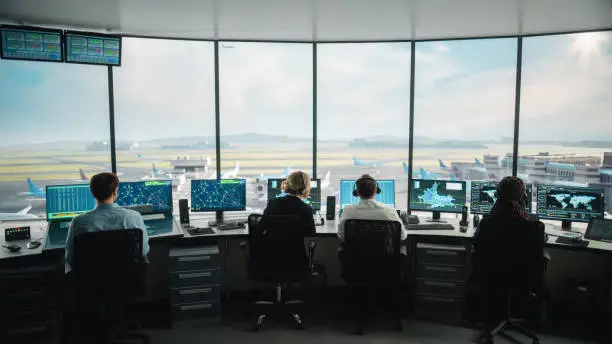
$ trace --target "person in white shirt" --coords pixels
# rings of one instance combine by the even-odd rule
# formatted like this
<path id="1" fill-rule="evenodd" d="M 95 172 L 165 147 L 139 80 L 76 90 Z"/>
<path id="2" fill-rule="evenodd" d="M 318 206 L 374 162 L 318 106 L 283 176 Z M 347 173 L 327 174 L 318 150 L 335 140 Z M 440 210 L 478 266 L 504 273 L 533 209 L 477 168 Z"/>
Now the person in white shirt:
<path id="1" fill-rule="evenodd" d="M 339 222 L 337 235 L 341 242 L 344 242 L 345 224 L 346 220 L 352 219 L 369 220 L 383 220 L 398 221 L 401 225 L 401 240 L 405 240 L 407 236 L 407 232 L 396 210 L 375 200 L 375 196 L 381 191 L 375 179 L 367 174 L 363 174 L 355 183 L 354 195 L 360 198 L 359 204 L 345 206 L 342 211 Z"/>

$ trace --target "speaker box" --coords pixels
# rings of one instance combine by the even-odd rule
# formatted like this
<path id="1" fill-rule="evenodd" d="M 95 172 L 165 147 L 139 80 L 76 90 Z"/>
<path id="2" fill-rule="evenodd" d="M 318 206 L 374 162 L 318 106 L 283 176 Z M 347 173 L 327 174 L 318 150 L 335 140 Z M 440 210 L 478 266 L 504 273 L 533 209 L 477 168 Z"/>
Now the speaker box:
<path id="1" fill-rule="evenodd" d="M 335 196 L 328 196 L 327 199 L 326 218 L 328 220 L 334 220 L 335 218 L 336 200 Z"/>
<path id="2" fill-rule="evenodd" d="M 180 223 L 183 224 L 187 224 L 190 222 L 189 217 L 189 211 L 188 200 L 186 199 L 180 199 L 179 202 L 179 213 Z"/>

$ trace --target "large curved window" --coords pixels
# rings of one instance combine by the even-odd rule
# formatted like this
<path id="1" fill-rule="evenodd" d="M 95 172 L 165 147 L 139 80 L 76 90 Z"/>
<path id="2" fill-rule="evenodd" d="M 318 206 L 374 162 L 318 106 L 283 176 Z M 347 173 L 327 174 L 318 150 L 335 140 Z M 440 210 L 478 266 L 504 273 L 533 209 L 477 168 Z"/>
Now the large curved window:
<path id="1" fill-rule="evenodd" d="M 252 210 L 259 210 L 265 207 L 267 200 L 266 179 L 271 178 L 280 178 L 285 176 L 292 170 L 303 170 L 312 176 L 312 125 L 313 121 L 312 108 L 312 44 L 219 42 L 220 114 L 221 158 L 222 178 L 232 178 L 236 177 L 248 179 L 247 190 L 247 206 Z"/>
<path id="2" fill-rule="evenodd" d="M 107 69 L 103 67 L 68 64 L 1 60 L 0 65 L 0 131 L 0 220 L 5 219 L 45 217 L 45 189 L 46 185 L 86 182 L 91 174 L 111 170 L 109 142 L 110 137 L 108 99 Z"/>
<path id="3" fill-rule="evenodd" d="M 322 179 L 330 175 L 328 188 L 323 191 L 323 196 L 340 193 L 340 179 L 355 179 L 366 172 L 378 179 L 396 179 L 395 198 L 396 207 L 406 209 L 407 205 L 407 173 L 403 166 L 407 166 L 408 153 L 410 91 L 410 66 L 411 60 L 410 43 L 376 43 L 374 44 L 319 44 L 317 53 L 318 143 L 317 168 Z"/>
<path id="4" fill-rule="evenodd" d="M 190 180 L 194 178 L 216 178 L 216 166 L 214 86 L 214 48 L 212 42 L 181 41 L 175 40 L 123 38 L 122 67 L 114 69 L 115 124 L 117 148 L 117 167 L 121 180 L 172 179 L 175 203 L 180 198 L 190 198 Z"/>
<path id="5" fill-rule="evenodd" d="M 504 157 L 513 152 L 517 39 L 481 39 L 416 43 L 415 89 L 414 156 L 415 177 L 429 179 L 433 178 L 469 180 L 497 180 L 506 175 L 512 174 L 512 163 L 504 164 Z"/>
<path id="6" fill-rule="evenodd" d="M 612 195 L 612 115 L 612 42 L 612 32 L 585 33 L 524 38 L 523 43 L 523 55 L 520 118 L 519 175 L 533 183 L 602 186 Z M 609 199 L 607 203 L 609 213 L 612 203 Z"/>

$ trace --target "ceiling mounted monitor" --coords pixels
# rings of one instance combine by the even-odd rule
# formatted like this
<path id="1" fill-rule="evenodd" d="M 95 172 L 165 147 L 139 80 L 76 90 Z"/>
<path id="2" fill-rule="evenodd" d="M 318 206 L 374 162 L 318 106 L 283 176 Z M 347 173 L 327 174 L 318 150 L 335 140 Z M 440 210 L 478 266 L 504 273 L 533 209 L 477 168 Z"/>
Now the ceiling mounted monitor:
<path id="1" fill-rule="evenodd" d="M 109 35 L 94 33 L 70 31 L 65 31 L 65 48 L 66 62 L 70 63 L 91 64 L 113 66 L 121 66 L 121 37 L 116 35 Z"/>
<path id="2" fill-rule="evenodd" d="M 4 25 L 0 27 L 0 41 L 1 59 L 62 62 L 64 61 L 62 45 L 62 31 L 60 30 L 32 27 Z"/>

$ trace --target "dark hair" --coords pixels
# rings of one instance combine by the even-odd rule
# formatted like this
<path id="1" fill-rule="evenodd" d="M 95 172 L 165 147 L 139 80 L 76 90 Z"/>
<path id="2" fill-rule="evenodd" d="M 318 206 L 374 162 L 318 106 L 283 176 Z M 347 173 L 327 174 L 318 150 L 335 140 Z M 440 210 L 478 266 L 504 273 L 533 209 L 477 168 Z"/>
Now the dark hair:
<path id="1" fill-rule="evenodd" d="M 529 219 L 525 211 L 526 203 L 531 200 L 526 199 L 526 187 L 524 183 L 519 177 L 509 176 L 502 179 L 499 184 L 496 192 L 497 200 L 491 212 L 492 215 L 498 215 L 513 218 L 522 218 Z"/>
<path id="2" fill-rule="evenodd" d="M 367 174 L 363 174 L 356 182 L 356 189 L 360 198 L 368 199 L 375 195 L 377 190 L 377 184 L 374 178 Z"/>
<path id="3" fill-rule="evenodd" d="M 90 181 L 90 189 L 92 194 L 97 200 L 101 202 L 109 199 L 117 188 L 119 184 L 119 180 L 117 176 L 113 173 L 103 172 L 105 173 L 100 173 L 93 176 Z"/>

